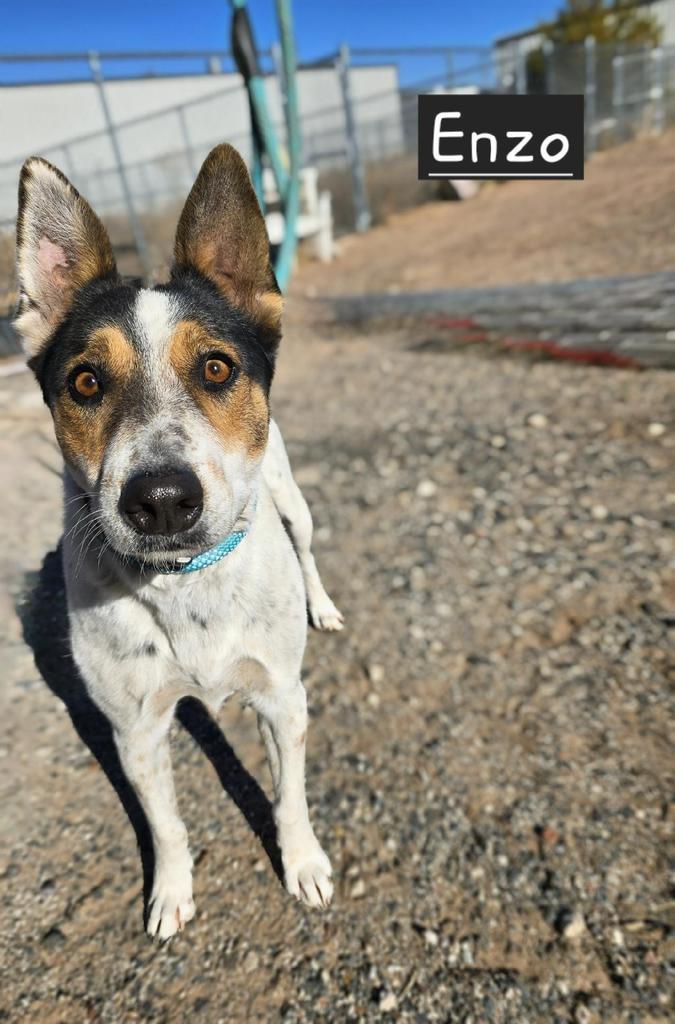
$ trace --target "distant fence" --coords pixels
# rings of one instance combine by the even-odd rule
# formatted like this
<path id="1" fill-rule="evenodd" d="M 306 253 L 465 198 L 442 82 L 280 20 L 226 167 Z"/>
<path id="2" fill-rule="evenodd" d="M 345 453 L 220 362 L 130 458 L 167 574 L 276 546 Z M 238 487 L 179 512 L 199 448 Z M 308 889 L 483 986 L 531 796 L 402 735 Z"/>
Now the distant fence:
<path id="1" fill-rule="evenodd" d="M 644 132 L 658 133 L 675 121 L 675 46 L 646 46 L 634 44 L 598 43 L 591 36 L 581 44 L 558 46 L 544 39 L 533 41 L 525 48 L 516 40 L 495 50 L 499 91 L 585 95 L 586 156 L 597 149 L 619 143 Z"/>
<path id="2" fill-rule="evenodd" d="M 586 151 L 617 143 L 641 132 L 658 132 L 675 120 L 675 49 L 598 45 L 591 39 L 578 46 L 554 47 L 542 40 L 526 51 L 517 43 L 508 48 L 434 46 L 341 50 L 299 69 L 299 84 L 304 163 L 319 167 L 322 186 L 331 189 L 337 228 L 363 230 L 389 213 L 430 197 L 432 185 L 416 181 L 417 94 L 447 91 L 584 93 L 586 98 Z M 5 151 L 12 145 L 11 110 L 29 151 L 37 151 L 61 167 L 106 219 L 124 272 L 152 276 L 166 269 L 177 212 L 207 151 L 219 141 L 230 141 L 249 157 L 250 141 L 246 95 L 228 52 L 194 53 L 37 55 L 0 57 L 0 95 L 7 129 Z M 13 275 L 13 232 L 18 174 L 27 152 L 17 151 L 15 156 L 0 163 L 0 314 L 16 299 Z M 272 117 L 283 140 L 283 88 L 277 73 L 277 54 L 272 49 L 261 56 Z M 80 123 L 84 130 L 59 135 L 53 114 L 60 112 L 65 124 Z M 68 102 L 80 116 L 65 117 Z"/>
<path id="3" fill-rule="evenodd" d="M 211 146 L 229 140 L 248 160 L 251 145 L 247 97 L 239 76 L 233 72 L 229 53 L 53 55 L 45 59 L 52 73 L 48 82 L 37 56 L 26 57 L 21 75 L 15 71 L 23 58 L 0 58 L 0 77 L 5 118 L 10 117 L 14 98 L 19 126 L 40 139 L 15 156 L 0 162 L 0 311 L 15 299 L 11 247 L 16 205 L 16 187 L 21 164 L 28 153 L 36 151 L 59 166 L 105 218 L 125 272 L 151 274 L 165 270 L 177 210 Z M 344 45 L 337 53 L 299 68 L 299 89 L 304 164 L 318 166 L 324 187 L 331 189 L 337 229 L 364 228 L 388 211 L 379 209 L 378 196 L 393 204 L 402 182 L 400 175 L 380 184 L 368 172 L 372 166 L 386 179 L 396 158 L 413 157 L 416 147 L 417 93 L 463 87 L 494 89 L 494 66 L 490 50 L 483 47 L 423 47 L 350 50 Z M 280 137 L 284 139 L 283 96 L 275 50 L 261 56 L 271 114 Z M 65 118 L 69 103 L 83 124 L 96 124 L 96 129 L 57 138 L 50 109 L 71 124 L 78 117 Z M 412 163 L 405 176 L 415 194 L 420 189 Z M 365 167 L 366 191 L 354 188 Z M 157 105 L 158 90 L 176 100 Z M 43 132 L 35 130 L 34 115 L 42 117 Z"/>

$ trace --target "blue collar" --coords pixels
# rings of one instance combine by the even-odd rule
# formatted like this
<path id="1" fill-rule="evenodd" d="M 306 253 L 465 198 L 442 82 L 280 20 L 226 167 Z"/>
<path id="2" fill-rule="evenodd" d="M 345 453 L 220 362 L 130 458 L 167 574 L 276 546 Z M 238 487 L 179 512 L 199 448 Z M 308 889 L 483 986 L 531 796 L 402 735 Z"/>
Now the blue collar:
<path id="1" fill-rule="evenodd" d="M 137 560 L 137 564 L 142 570 L 146 569 L 164 574 L 183 574 L 197 571 L 215 564 L 233 551 L 247 535 L 247 531 L 239 530 L 233 532 L 215 546 L 188 559 L 180 559 L 166 565 L 157 565 Z"/>

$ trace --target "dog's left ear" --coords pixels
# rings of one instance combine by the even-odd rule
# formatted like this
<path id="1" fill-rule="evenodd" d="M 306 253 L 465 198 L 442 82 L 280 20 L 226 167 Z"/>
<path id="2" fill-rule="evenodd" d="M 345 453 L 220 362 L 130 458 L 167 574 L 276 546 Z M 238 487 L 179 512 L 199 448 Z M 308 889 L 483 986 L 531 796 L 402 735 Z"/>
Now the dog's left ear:
<path id="1" fill-rule="evenodd" d="M 116 267 L 110 242 L 104 227 L 89 205 L 60 171 L 42 158 L 32 157 L 24 163 L 20 176 L 17 227 L 17 269 L 20 293 L 20 304 L 14 324 L 24 343 L 24 348 L 30 357 L 36 357 L 68 314 L 77 290 L 96 278 L 116 275 Z"/>
<path id="2" fill-rule="evenodd" d="M 269 242 L 263 217 L 245 164 L 238 152 L 226 143 L 213 149 L 206 159 L 187 199 L 178 224 L 174 253 L 176 270 L 193 268 L 213 282 L 226 300 L 233 305 L 244 310 L 258 326 L 261 340 L 272 356 L 280 340 L 282 299 L 269 258 Z"/>

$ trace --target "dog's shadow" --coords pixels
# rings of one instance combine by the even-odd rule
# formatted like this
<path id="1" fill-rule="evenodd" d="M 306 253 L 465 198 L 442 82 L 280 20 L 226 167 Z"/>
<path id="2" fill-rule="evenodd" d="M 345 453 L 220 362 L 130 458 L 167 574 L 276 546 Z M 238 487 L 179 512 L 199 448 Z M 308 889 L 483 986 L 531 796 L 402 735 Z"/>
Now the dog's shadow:
<path id="1" fill-rule="evenodd" d="M 22 624 L 24 640 L 33 651 L 36 665 L 48 687 L 64 703 L 77 734 L 90 750 L 115 790 L 135 832 L 142 860 L 144 905 L 146 911 L 153 878 L 154 858 L 149 826 L 136 794 L 123 772 L 114 742 L 110 723 L 89 697 L 71 654 L 61 553 L 60 548 L 47 554 L 39 573 L 28 579 L 27 590 L 17 609 Z M 208 711 L 197 700 L 187 699 L 178 706 L 177 718 L 211 762 L 223 786 L 243 815 L 263 847 L 278 878 L 282 879 L 281 859 L 270 802 L 258 783 L 243 766 Z"/>

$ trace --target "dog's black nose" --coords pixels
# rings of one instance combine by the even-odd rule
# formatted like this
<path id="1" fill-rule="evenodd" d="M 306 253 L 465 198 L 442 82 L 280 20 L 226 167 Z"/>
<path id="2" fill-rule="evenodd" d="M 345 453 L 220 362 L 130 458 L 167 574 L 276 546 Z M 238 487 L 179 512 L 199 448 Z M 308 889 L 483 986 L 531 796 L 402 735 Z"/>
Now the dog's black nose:
<path id="1" fill-rule="evenodd" d="M 199 519 L 203 506 L 203 489 L 197 476 L 189 470 L 162 473 L 158 475 L 140 474 L 129 479 L 123 488 L 120 500 L 120 510 L 127 520 L 138 532 L 150 535 L 170 535 L 186 531 Z"/>

